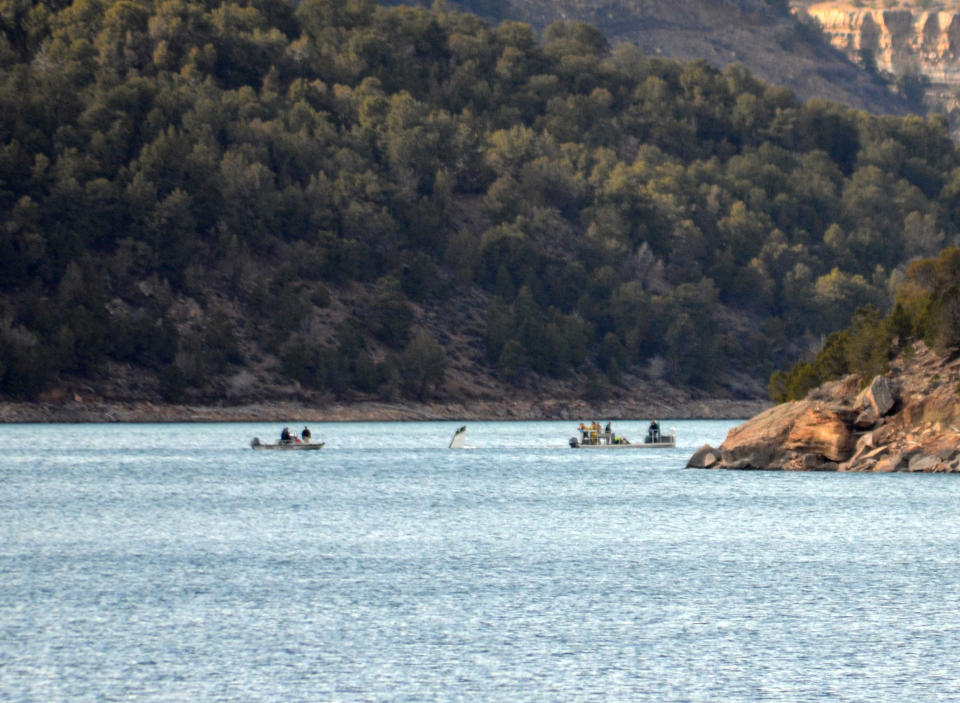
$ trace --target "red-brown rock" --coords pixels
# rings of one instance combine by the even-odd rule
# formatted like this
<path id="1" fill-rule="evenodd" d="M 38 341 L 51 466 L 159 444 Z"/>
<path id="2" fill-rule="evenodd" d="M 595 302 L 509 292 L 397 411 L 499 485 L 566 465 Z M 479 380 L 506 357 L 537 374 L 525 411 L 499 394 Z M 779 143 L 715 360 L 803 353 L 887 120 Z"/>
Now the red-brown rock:
<path id="1" fill-rule="evenodd" d="M 781 404 L 769 409 L 730 431 L 719 449 L 720 460 L 713 468 L 749 468 L 793 470 L 960 472 L 960 359 L 935 353 L 921 342 L 915 342 L 905 353 L 891 362 L 889 374 L 875 377 L 866 389 L 859 391 L 862 380 L 852 375 L 810 391 L 805 400 Z M 697 455 L 713 457 L 715 450 L 706 445 Z"/>
<path id="2" fill-rule="evenodd" d="M 805 400 L 782 404 L 770 409 L 730 431 L 720 450 L 722 466 L 732 468 L 798 468 L 821 468 L 829 462 L 845 461 L 853 452 L 854 438 L 850 430 L 839 414 L 822 402 Z"/>
<path id="3" fill-rule="evenodd" d="M 794 422 L 784 446 L 787 449 L 798 453 L 819 455 L 836 462 L 846 461 L 853 452 L 854 442 L 853 434 L 837 413 L 820 404 L 815 404 L 807 408 Z"/>

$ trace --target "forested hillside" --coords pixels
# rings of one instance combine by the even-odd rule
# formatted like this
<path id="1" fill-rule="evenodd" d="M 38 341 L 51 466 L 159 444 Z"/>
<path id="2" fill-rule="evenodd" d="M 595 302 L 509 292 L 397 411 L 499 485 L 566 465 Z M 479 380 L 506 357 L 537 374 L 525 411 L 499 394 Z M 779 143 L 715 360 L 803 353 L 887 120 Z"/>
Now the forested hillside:
<path id="1" fill-rule="evenodd" d="M 825 382 L 838 379 L 848 374 L 857 374 L 867 382 L 877 375 L 886 373 L 893 358 L 906 350 L 908 359 L 914 342 L 919 340 L 942 355 L 955 356 L 960 348 L 960 248 L 948 247 L 935 258 L 917 260 L 908 267 L 905 278 L 896 291 L 893 309 L 885 315 L 870 305 L 856 311 L 848 326 L 829 335 L 820 351 L 812 359 L 799 361 L 788 371 L 777 371 L 770 378 L 770 396 L 778 401 L 798 400 Z"/>
<path id="2" fill-rule="evenodd" d="M 903 82 L 905 75 L 917 78 L 916 68 L 894 71 L 895 88 L 875 70 L 859 66 L 859 56 L 851 60 L 831 46 L 817 21 L 804 12 L 794 14 L 790 8 L 797 3 L 778 0 L 583 0 L 449 0 L 459 9 L 477 14 L 494 22 L 513 20 L 527 22 L 540 32 L 553 22 L 579 20 L 597 26 L 613 44 L 624 42 L 636 44 L 653 56 L 683 60 L 705 59 L 710 65 L 722 69 L 733 63 L 743 64 L 763 80 L 790 88 L 803 99 L 820 97 L 879 114 L 906 115 L 910 110 L 909 98 L 914 98 Z M 929 37 L 914 39 L 918 54 L 929 55 L 937 42 Z M 909 41 L 908 32 L 894 31 L 899 40 Z M 404 4 L 432 5 L 429 0 L 408 1 Z M 925 109 L 918 101 L 913 109 Z M 938 44 L 950 50 L 945 41 Z M 401 4 L 388 0 L 383 4 Z"/>
<path id="3" fill-rule="evenodd" d="M 428 397 L 441 393 L 444 374 L 477 393 L 580 377 L 585 393 L 604 394 L 653 378 L 713 391 L 741 373 L 762 380 L 811 350 L 864 303 L 885 308 L 908 260 L 959 241 L 960 157 L 938 119 L 875 117 L 817 100 L 801 105 L 789 91 L 754 80 L 745 70 L 650 58 L 627 44 L 612 50 L 599 31 L 579 23 L 551 25 L 540 39 L 524 24 L 487 22 L 443 9 L 384 8 L 363 0 L 241 1 L 0 2 L 0 394 L 21 399 L 79 384 L 106 395 L 173 400 L 235 400 L 268 393 L 329 392 L 342 397 Z"/>

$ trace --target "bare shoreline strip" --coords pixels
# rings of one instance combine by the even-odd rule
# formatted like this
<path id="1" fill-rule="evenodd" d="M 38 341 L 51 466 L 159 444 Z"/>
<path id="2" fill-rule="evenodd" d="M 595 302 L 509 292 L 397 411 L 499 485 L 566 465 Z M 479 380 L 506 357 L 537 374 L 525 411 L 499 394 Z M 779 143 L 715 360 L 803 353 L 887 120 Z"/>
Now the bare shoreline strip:
<path id="1" fill-rule="evenodd" d="M 422 404 L 376 402 L 313 404 L 282 402 L 269 402 L 234 405 L 201 406 L 156 404 L 147 402 L 112 402 L 90 401 L 55 403 L 0 403 L 0 423 L 90 423 L 113 422 L 146 423 L 178 422 L 284 422 L 299 420 L 312 422 L 365 421 L 568 420 L 599 419 L 620 420 L 656 418 L 685 419 L 742 419 L 750 417 L 773 405 L 767 400 L 704 399 L 673 404 L 625 401 L 590 403 L 580 400 L 550 400 L 539 401 L 491 401 L 426 403 Z"/>

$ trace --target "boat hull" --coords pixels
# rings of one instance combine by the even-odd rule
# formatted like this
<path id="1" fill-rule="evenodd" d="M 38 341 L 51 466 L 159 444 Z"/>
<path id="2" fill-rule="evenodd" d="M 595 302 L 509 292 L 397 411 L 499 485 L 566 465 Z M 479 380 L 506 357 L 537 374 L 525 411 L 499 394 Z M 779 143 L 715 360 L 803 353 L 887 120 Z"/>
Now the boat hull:
<path id="1" fill-rule="evenodd" d="M 250 443 L 253 450 L 270 450 L 293 451 L 312 451 L 319 450 L 324 446 L 325 442 L 311 443 L 287 443 L 265 444 L 256 439 Z"/>
<path id="2" fill-rule="evenodd" d="M 646 449 L 669 448 L 674 448 L 676 445 L 674 441 L 669 442 L 616 444 L 571 444 L 571 448 L 582 449 Z"/>

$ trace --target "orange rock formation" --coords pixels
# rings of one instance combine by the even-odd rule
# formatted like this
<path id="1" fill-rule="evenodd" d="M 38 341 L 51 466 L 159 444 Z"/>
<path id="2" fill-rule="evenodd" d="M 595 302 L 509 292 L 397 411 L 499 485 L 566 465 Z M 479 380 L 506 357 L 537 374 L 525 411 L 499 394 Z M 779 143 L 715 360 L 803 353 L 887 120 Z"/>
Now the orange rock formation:
<path id="1" fill-rule="evenodd" d="M 805 400 L 781 404 L 762 413 L 730 431 L 718 450 L 705 445 L 690 459 L 688 466 L 698 468 L 722 468 L 798 470 L 960 472 L 960 357 L 939 355 L 919 342 L 891 363 L 889 373 L 875 378 L 861 391 L 862 379 L 853 376 L 821 386 L 810 393 Z"/>

